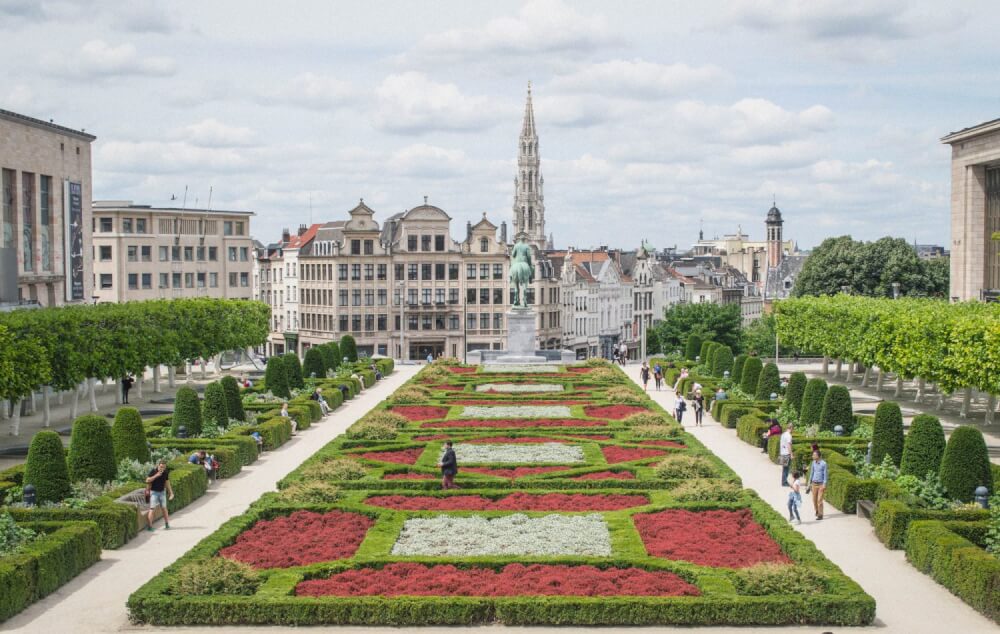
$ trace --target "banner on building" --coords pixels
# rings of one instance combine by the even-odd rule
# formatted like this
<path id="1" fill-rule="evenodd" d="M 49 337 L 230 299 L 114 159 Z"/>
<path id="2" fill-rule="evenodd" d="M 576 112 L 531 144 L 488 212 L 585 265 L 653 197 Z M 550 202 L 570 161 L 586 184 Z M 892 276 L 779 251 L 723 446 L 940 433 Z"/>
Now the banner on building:
<path id="1" fill-rule="evenodd" d="M 64 245 L 65 289 L 66 301 L 77 301 L 84 300 L 84 254 L 83 235 L 84 231 L 82 209 L 83 205 L 82 196 L 82 184 L 66 181 L 64 185 L 63 199 L 64 215 L 63 221 L 64 231 Z"/>

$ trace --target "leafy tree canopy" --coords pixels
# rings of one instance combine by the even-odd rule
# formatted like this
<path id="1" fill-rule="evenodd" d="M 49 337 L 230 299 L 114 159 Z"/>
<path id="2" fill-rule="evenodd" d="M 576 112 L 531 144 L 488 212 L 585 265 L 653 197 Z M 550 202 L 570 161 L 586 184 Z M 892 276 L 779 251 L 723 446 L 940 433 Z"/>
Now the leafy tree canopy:
<path id="1" fill-rule="evenodd" d="M 704 341 L 713 341 L 737 349 L 739 345 L 741 318 L 739 305 L 735 304 L 723 305 L 711 303 L 698 303 L 694 304 L 676 304 L 665 311 L 664 318 L 654 329 L 662 350 L 684 350 L 689 335 L 696 334 Z"/>

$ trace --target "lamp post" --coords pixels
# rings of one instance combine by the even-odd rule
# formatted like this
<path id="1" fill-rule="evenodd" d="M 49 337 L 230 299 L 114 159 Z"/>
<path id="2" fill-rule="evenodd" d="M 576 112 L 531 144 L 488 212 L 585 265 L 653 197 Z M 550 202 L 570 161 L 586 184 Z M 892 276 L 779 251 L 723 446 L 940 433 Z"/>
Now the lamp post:
<path id="1" fill-rule="evenodd" d="M 400 290 L 399 294 L 400 302 L 400 329 L 399 333 L 400 341 L 400 358 L 401 364 L 406 361 L 407 355 L 404 346 L 405 318 L 405 299 L 404 295 L 405 287 L 405 283 L 402 279 L 396 282 Z"/>
<path id="2" fill-rule="evenodd" d="M 892 290 L 893 299 L 898 299 L 900 291 L 900 282 L 892 282 L 891 286 Z"/>

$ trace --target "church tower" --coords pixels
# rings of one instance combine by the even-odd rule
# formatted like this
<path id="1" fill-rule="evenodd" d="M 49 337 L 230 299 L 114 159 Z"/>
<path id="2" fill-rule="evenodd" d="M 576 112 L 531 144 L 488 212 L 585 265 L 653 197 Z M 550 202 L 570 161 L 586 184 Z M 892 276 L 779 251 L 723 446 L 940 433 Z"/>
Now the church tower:
<path id="1" fill-rule="evenodd" d="M 527 235 L 527 242 L 539 250 L 545 249 L 547 240 L 545 229 L 543 185 L 545 180 L 541 177 L 538 138 L 534 119 L 530 81 L 529 83 L 523 122 L 519 139 L 518 160 L 518 171 L 514 181 L 515 193 L 513 208 L 514 223 L 513 225 L 514 237 L 523 232 Z"/>
<path id="2" fill-rule="evenodd" d="M 767 258 L 767 264 L 768 268 L 777 268 L 784 258 L 783 247 L 782 228 L 783 222 L 780 211 L 774 202 L 767 215 L 766 222 Z"/>

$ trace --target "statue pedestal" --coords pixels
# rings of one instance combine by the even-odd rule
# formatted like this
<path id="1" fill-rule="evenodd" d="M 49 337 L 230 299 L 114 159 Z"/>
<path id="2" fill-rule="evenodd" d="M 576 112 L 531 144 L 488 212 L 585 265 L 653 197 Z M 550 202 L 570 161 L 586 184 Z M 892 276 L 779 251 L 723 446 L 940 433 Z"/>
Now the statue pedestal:
<path id="1" fill-rule="evenodd" d="M 522 365 L 572 363 L 576 362 L 575 353 L 563 350 L 536 350 L 536 313 L 531 309 L 522 309 L 514 308 L 507 312 L 507 344 L 505 349 L 501 351 L 480 350 L 467 352 L 467 361 L 472 364 L 487 364 L 497 366 L 517 366 Z M 543 367 L 538 371 L 545 371 Z"/>

